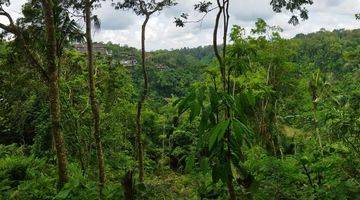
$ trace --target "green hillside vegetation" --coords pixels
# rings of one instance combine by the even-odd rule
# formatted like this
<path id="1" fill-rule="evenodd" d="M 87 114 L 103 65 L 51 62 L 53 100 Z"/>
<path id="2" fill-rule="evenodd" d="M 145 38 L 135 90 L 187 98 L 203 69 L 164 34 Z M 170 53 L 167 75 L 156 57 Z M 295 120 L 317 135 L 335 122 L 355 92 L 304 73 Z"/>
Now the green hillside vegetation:
<path id="1" fill-rule="evenodd" d="M 99 184 L 99 159 L 96 139 L 93 135 L 93 125 L 94 121 L 89 93 L 87 54 L 74 49 L 75 42 L 67 41 L 56 55 L 56 64 L 59 68 L 59 102 L 61 106 L 59 127 L 64 138 L 68 179 L 63 185 L 58 179 L 59 171 L 58 143 L 52 134 L 53 126 L 49 92 L 51 88 L 24 54 L 21 39 L 10 40 L 0 39 L 0 199 L 152 199 L 232 199 L 232 191 L 237 199 L 330 200 L 357 200 L 360 195 L 360 29 L 328 31 L 324 29 L 314 33 L 298 35 L 290 39 L 283 39 L 280 32 L 259 19 L 250 33 L 239 26 L 233 26 L 229 32 L 229 42 L 223 57 L 227 72 L 224 80 L 212 46 L 146 52 L 150 91 L 142 111 L 142 141 L 144 153 L 144 181 L 139 180 L 138 152 L 135 132 L 138 101 L 143 85 L 143 77 L 141 65 L 141 50 L 134 48 L 110 43 L 102 44 L 110 54 L 96 53 L 94 57 L 94 82 L 99 111 L 101 141 L 104 157 L 106 181 L 104 185 Z M 31 47 L 38 50 L 33 52 L 42 65 L 49 62 L 48 55 L 40 49 L 49 48 L 44 40 L 43 26 L 36 23 L 27 27 L 25 38 L 33 36 Z M 36 10 L 28 8 L 28 15 L 37 15 Z M 127 60 L 134 60 L 136 64 L 124 65 Z M 219 45 L 220 53 L 223 54 L 223 45 Z M 33 17 L 34 22 L 40 18 Z"/>

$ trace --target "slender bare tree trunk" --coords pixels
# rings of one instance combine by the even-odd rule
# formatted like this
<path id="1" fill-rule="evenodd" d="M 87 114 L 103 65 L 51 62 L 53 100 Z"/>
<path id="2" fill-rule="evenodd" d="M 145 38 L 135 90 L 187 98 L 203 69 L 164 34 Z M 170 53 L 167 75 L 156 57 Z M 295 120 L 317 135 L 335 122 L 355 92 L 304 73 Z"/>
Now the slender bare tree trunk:
<path id="1" fill-rule="evenodd" d="M 98 163 L 98 172 L 99 180 L 100 194 L 106 180 L 105 169 L 104 154 L 100 136 L 100 123 L 99 108 L 98 103 L 96 99 L 95 82 L 94 77 L 94 71 L 93 50 L 91 30 L 91 4 L 90 0 L 86 0 L 85 5 L 85 15 L 86 29 L 87 51 L 87 57 L 88 61 L 87 64 L 88 66 L 89 96 L 92 110 L 94 130 L 94 135 L 96 146 L 97 155 Z"/>
<path id="2" fill-rule="evenodd" d="M 223 90 L 226 91 L 226 84 L 225 67 L 224 69 L 223 61 L 220 55 L 218 47 L 218 32 L 220 21 L 221 15 L 223 11 L 223 8 L 218 0 L 218 4 L 219 8 L 218 12 L 216 16 L 215 25 L 213 35 L 213 46 L 215 55 L 219 63 L 220 67 L 221 76 L 222 80 Z"/>
<path id="3" fill-rule="evenodd" d="M 145 62 L 146 57 L 145 52 L 146 54 L 145 47 L 145 42 L 146 26 L 149 20 L 150 16 L 146 14 L 146 17 L 143 23 L 142 28 L 141 42 L 142 50 L 141 48 L 142 54 L 142 69 L 144 82 L 143 89 L 142 93 L 139 98 L 137 107 L 136 124 L 136 141 L 138 150 L 137 154 L 138 158 L 139 172 L 139 181 L 142 182 L 144 181 L 144 152 L 142 140 L 141 136 L 142 132 L 141 118 L 142 116 L 142 108 L 148 93 L 148 79 L 146 67 Z"/>
<path id="4" fill-rule="evenodd" d="M 229 1 L 222 0 L 222 4 L 219 0 L 217 2 L 219 8 L 218 12 L 216 16 L 215 25 L 213 35 L 213 46 L 215 54 L 220 66 L 221 78 L 224 92 L 230 93 L 230 88 L 227 87 L 228 84 L 226 80 L 226 59 L 225 61 L 227 42 L 228 21 L 229 17 Z M 229 127 L 227 130 L 226 142 L 228 147 L 226 155 L 226 159 L 230 167 L 229 172 L 226 183 L 227 185 L 229 196 L 231 200 L 235 200 L 236 196 L 235 191 L 233 185 L 233 177 L 231 167 L 231 162 L 232 158 L 230 145 L 231 135 L 231 131 Z M 217 43 L 218 32 L 221 16 L 223 13 L 223 29 L 223 54 L 221 58 L 218 48 L 218 41 Z M 230 119 L 230 111 L 228 107 L 225 112 L 225 120 Z"/>
<path id="5" fill-rule="evenodd" d="M 52 129 L 52 134 L 54 138 L 56 150 L 58 164 L 59 184 L 61 188 L 69 180 L 67 168 L 67 156 L 66 149 L 63 136 L 60 129 L 60 109 L 59 86 L 59 73 L 58 68 L 56 62 L 56 46 L 55 25 L 53 11 L 53 4 L 52 0 L 42 0 L 46 31 L 47 47 L 47 63 L 49 82 L 49 90 L 50 106 Z"/>

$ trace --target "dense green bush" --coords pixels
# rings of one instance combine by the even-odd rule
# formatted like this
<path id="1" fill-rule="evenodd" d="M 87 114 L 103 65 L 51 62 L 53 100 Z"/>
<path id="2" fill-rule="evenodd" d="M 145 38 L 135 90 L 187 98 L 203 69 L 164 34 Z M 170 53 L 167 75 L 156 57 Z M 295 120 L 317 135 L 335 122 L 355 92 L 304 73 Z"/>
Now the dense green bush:
<path id="1" fill-rule="evenodd" d="M 31 157 L 25 157 L 24 155 L 20 155 L 15 152 L 14 151 L 14 155 L 10 155 L 2 158 L 0 158 L 0 196 L 4 199 L 52 199 L 56 193 L 56 184 L 57 184 L 55 167 L 52 165 L 46 164 L 44 160 L 38 159 Z"/>

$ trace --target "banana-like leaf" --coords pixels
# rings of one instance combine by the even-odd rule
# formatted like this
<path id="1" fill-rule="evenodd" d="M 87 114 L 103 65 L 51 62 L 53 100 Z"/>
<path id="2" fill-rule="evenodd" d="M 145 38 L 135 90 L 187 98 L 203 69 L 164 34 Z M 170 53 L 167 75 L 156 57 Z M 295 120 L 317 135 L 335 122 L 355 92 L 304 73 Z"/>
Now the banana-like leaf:
<path id="1" fill-rule="evenodd" d="M 226 120 L 224 121 L 223 121 L 218 124 L 212 129 L 210 133 L 209 146 L 210 151 L 214 148 L 215 144 L 221 141 L 223 138 L 227 129 L 228 129 L 230 122 L 230 120 Z"/>

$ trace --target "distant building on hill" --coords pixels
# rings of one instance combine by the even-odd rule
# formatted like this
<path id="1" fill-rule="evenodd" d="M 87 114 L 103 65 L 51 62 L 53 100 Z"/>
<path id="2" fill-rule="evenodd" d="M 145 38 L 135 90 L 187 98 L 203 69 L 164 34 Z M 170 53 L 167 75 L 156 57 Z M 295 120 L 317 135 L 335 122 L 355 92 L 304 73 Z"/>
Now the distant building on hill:
<path id="1" fill-rule="evenodd" d="M 137 60 L 136 59 L 135 52 L 129 52 L 125 53 L 122 53 L 121 56 L 122 59 L 120 60 L 120 64 L 126 67 L 132 67 L 138 64 Z"/>
<path id="2" fill-rule="evenodd" d="M 93 43 L 93 51 L 95 54 L 98 53 L 104 55 L 111 56 L 112 54 L 111 50 L 108 50 L 105 45 L 106 44 L 100 43 Z M 87 53 L 87 43 L 78 43 L 73 45 L 76 50 L 82 53 Z"/>
<path id="3" fill-rule="evenodd" d="M 161 64 L 159 64 L 155 66 L 157 70 L 162 71 L 168 71 L 170 69 L 167 65 Z"/>
<path id="4" fill-rule="evenodd" d="M 135 66 L 137 63 L 136 59 L 130 59 L 126 60 L 122 60 L 121 59 L 120 64 L 127 67 Z"/>

